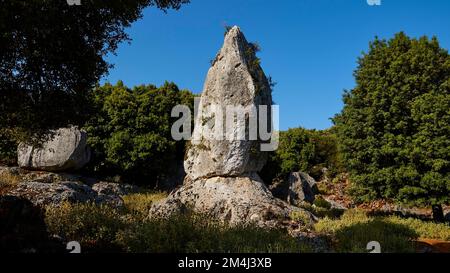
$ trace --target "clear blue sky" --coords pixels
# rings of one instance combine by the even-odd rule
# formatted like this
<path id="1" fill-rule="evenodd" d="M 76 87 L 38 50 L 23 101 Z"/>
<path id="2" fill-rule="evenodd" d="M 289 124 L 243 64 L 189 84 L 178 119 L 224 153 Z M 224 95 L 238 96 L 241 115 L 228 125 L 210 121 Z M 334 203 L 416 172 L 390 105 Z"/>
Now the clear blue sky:
<path id="1" fill-rule="evenodd" d="M 190 4 L 182 7 L 179 11 L 170 11 L 166 14 L 154 8 L 145 9 L 144 18 L 134 24 L 127 30 L 133 40 L 131 44 L 122 44 L 117 52 L 118 56 L 110 56 L 108 61 L 116 66 L 103 81 L 115 82 L 122 79 L 126 85 L 153 84 L 160 85 L 166 80 L 175 82 L 181 89 L 188 89 L 196 93 L 201 92 L 209 64 L 223 43 L 224 25 L 239 25 L 249 41 L 257 41 L 263 49 L 259 54 L 266 75 L 271 75 L 277 83 L 273 93 L 274 101 L 280 105 L 280 129 L 302 126 L 308 128 L 324 129 L 332 126 L 329 118 L 342 109 L 342 94 L 344 89 L 351 89 L 354 85 L 353 72 L 356 67 L 357 57 L 368 48 L 368 44 L 374 37 L 389 38 L 396 32 L 403 31 L 414 37 L 425 35 L 431 36 L 436 35 L 444 48 L 450 49 L 450 0 L 381 0 L 381 6 L 369 6 L 365 0 L 191 0 Z"/>

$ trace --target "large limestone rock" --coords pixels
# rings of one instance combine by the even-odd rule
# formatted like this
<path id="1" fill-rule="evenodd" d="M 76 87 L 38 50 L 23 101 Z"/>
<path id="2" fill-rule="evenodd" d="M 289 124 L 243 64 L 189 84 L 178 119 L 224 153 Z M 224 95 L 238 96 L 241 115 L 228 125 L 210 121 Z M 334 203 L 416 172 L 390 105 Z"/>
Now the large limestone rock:
<path id="1" fill-rule="evenodd" d="M 43 143 L 41 147 L 36 147 L 21 143 L 18 148 L 18 163 L 21 168 L 36 170 L 49 171 L 56 172 L 79 169 L 89 162 L 90 158 L 90 151 L 87 145 L 87 136 L 86 132 L 82 131 L 75 127 L 63 128 L 55 131 L 50 140 Z"/>
<path id="2" fill-rule="evenodd" d="M 192 179 L 203 178 L 217 176 L 236 176 L 261 170 L 266 161 L 266 154 L 260 151 L 261 141 L 251 140 L 247 135 L 245 140 L 232 140 L 226 135 L 237 135 L 241 130 L 245 130 L 245 120 L 243 123 L 238 121 L 227 132 L 226 114 L 227 107 L 243 107 L 240 109 L 249 109 L 263 105 L 271 106 L 272 102 L 270 85 L 263 72 L 255 55 L 255 46 L 248 43 L 239 28 L 235 26 L 226 34 L 223 46 L 208 72 L 201 97 L 193 135 L 192 145 L 188 151 L 184 166 L 187 174 Z M 219 134 L 215 131 L 220 125 L 224 132 Z M 223 138 L 217 140 L 218 134 Z M 248 118 L 251 112 L 247 111 Z M 217 116 L 222 112 L 221 118 Z"/>
<path id="3" fill-rule="evenodd" d="M 250 139 L 248 131 L 243 131 L 246 135 L 244 139 L 233 139 L 227 138 L 227 134 L 237 134 L 247 127 L 244 122 L 237 122 L 231 127 L 227 127 L 223 119 L 217 117 L 226 112 L 227 106 L 256 107 L 263 105 L 270 106 L 272 103 L 270 86 L 263 72 L 255 55 L 254 46 L 248 43 L 238 27 L 233 27 L 226 35 L 224 44 L 208 73 L 201 98 L 192 141 L 184 164 L 187 175 L 182 186 L 171 193 L 169 197 L 153 205 L 150 211 L 150 217 L 167 217 L 175 213 L 180 213 L 187 209 L 195 211 L 231 225 L 240 225 L 255 224 L 262 227 L 279 227 L 291 222 L 291 214 L 302 215 L 303 224 L 309 224 L 313 218 L 311 214 L 274 197 L 257 174 L 262 168 L 266 161 L 266 154 L 261 151 L 261 144 L 265 142 L 259 137 L 255 139 Z M 218 136 L 214 129 L 221 125 L 230 131 L 225 130 Z M 252 112 L 246 116 L 250 119 Z M 267 119 L 271 121 L 270 114 Z"/>
<path id="4" fill-rule="evenodd" d="M 295 213 L 303 213 L 305 217 L 302 224 L 309 224 L 313 221 L 313 217 L 308 213 L 296 207 L 292 206 L 273 196 L 260 178 L 255 174 L 244 177 L 217 177 L 200 179 L 193 181 L 185 181 L 185 185 L 176 191 L 172 192 L 169 197 L 153 206 L 150 211 L 150 215 L 154 217 L 166 217 L 176 213 L 180 213 L 187 209 L 212 217 L 230 225 L 242 225 L 253 224 L 262 227 L 274 227 L 287 226 L 290 222 L 291 216 Z"/>

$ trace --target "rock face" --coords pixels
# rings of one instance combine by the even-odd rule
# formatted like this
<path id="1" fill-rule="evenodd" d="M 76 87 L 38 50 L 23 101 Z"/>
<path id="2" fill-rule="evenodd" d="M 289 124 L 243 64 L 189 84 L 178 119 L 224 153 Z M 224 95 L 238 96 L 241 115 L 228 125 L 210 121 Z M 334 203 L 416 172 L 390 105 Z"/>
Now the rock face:
<path id="1" fill-rule="evenodd" d="M 58 205 L 63 202 L 78 203 L 92 202 L 98 204 L 105 204 L 117 207 L 123 206 L 123 199 L 120 197 L 134 191 L 133 186 L 125 185 L 120 185 L 116 183 L 104 182 L 100 182 L 96 183 L 91 187 L 80 182 L 72 181 L 65 181 L 50 183 L 30 181 L 20 183 L 7 193 L 8 195 L 20 197 L 28 199 L 35 205 Z"/>
<path id="2" fill-rule="evenodd" d="M 234 27 L 227 32 L 223 46 L 209 70 L 201 98 L 191 146 L 188 150 L 184 164 L 187 175 L 182 186 L 173 192 L 165 199 L 153 205 L 150 211 L 150 217 L 165 217 L 190 209 L 231 225 L 240 225 L 255 224 L 262 227 L 279 227 L 290 221 L 291 213 L 300 211 L 305 214 L 304 221 L 309 223 L 313 219 L 311 215 L 304 211 L 274 197 L 257 174 L 262 168 L 266 161 L 266 153 L 261 151 L 262 137 L 252 138 L 246 125 L 255 114 L 259 117 L 261 113 L 257 111 L 244 112 L 243 122 L 236 121 L 232 126 L 226 125 L 225 115 L 227 107 L 244 107 L 256 109 L 261 105 L 271 106 L 272 102 L 270 85 L 263 72 L 255 55 L 255 46 L 248 43 L 238 27 Z M 235 135 L 244 132 L 245 138 L 229 138 L 230 134 Z M 224 130 L 215 131 L 220 125 Z M 271 121 L 270 110 L 267 119 Z"/>
<path id="3" fill-rule="evenodd" d="M 303 201 L 313 203 L 315 196 L 318 192 L 317 186 L 317 182 L 312 177 L 305 173 L 301 172 L 294 172 L 290 174 L 288 181 L 289 189 L 289 193 L 287 199 L 288 203 L 295 205 L 299 205 Z"/>
<path id="4" fill-rule="evenodd" d="M 240 130 L 245 131 L 245 116 L 242 122 L 236 121 L 234 125 L 227 128 L 226 121 L 226 114 L 227 107 L 241 107 L 241 109 L 258 109 L 259 105 L 271 106 L 272 102 L 270 85 L 263 72 L 255 55 L 255 46 L 247 42 L 243 34 L 238 27 L 233 27 L 226 35 L 223 46 L 208 72 L 206 80 L 200 101 L 191 146 L 187 153 L 187 157 L 184 164 L 187 175 L 192 179 L 219 176 L 236 176 L 261 170 L 266 161 L 266 154 L 260 151 L 260 140 L 251 140 L 247 136 L 245 140 L 239 139 L 230 139 L 230 135 L 237 136 Z M 243 113 L 249 118 L 251 111 Z M 222 131 L 213 131 L 220 127 Z M 268 117 L 270 121 L 270 110 Z"/>
<path id="5" fill-rule="evenodd" d="M 168 198 L 152 207 L 150 211 L 150 215 L 164 217 L 174 213 L 178 213 L 186 209 L 192 209 L 197 212 L 208 215 L 215 218 L 232 225 L 248 224 L 252 223 L 264 227 L 278 227 L 283 221 L 288 221 L 292 213 L 301 210 L 275 198 L 256 174 L 246 177 L 218 177 L 199 179 L 186 184 L 178 190 L 171 193 Z"/>
<path id="6" fill-rule="evenodd" d="M 314 203 L 315 196 L 318 192 L 317 183 L 314 179 L 306 173 L 302 172 L 294 172 L 289 174 L 288 180 L 281 182 L 271 186 L 271 190 L 274 195 L 279 198 L 285 200 L 290 204 L 297 206 L 304 202 Z"/>
<path id="7" fill-rule="evenodd" d="M 75 127 L 70 128 L 63 128 L 56 131 L 49 141 L 44 142 L 41 147 L 35 147 L 21 143 L 18 148 L 18 163 L 21 168 L 35 170 L 39 170 L 57 172 L 80 169 L 90 161 L 90 151 L 87 145 L 87 136 L 86 132 L 82 131 Z"/>

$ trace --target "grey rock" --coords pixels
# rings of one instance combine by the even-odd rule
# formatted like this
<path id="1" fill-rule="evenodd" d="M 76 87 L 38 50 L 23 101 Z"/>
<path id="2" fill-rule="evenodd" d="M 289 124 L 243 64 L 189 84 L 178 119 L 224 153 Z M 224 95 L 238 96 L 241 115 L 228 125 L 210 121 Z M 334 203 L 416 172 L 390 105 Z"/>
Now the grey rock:
<path id="1" fill-rule="evenodd" d="M 115 186 L 110 183 L 104 182 L 95 184 L 92 188 L 89 186 L 80 182 L 72 181 L 66 181 L 51 183 L 32 181 L 20 183 L 8 192 L 9 195 L 26 198 L 36 205 L 59 205 L 64 202 L 77 203 L 82 203 L 91 202 L 99 204 L 105 204 L 120 208 L 124 204 L 121 195 L 127 194 L 127 188 L 125 185 L 119 186 Z"/>
<path id="2" fill-rule="evenodd" d="M 346 210 L 348 209 L 345 205 L 335 201 L 327 197 L 323 197 L 323 199 L 327 201 L 330 205 L 332 207 L 330 207 L 331 209 Z"/>
<path id="3" fill-rule="evenodd" d="M 289 191 L 287 198 L 287 202 L 294 205 L 299 205 L 303 201 L 310 202 L 310 203 L 314 202 L 315 196 L 318 192 L 317 183 L 314 179 L 306 173 L 302 172 L 294 172 L 290 174 L 288 179 Z"/>
<path id="4" fill-rule="evenodd" d="M 18 145 L 18 163 L 21 168 L 33 170 L 37 170 L 58 172 L 70 170 L 78 170 L 90 161 L 90 151 L 87 145 L 87 136 L 86 132 L 80 130 L 76 127 L 71 127 L 69 128 L 63 128 L 56 130 L 49 138 L 51 139 L 43 143 L 41 147 L 36 147 L 22 143 Z"/>
<path id="5" fill-rule="evenodd" d="M 227 134 L 236 134 L 240 130 L 244 130 L 245 124 L 236 122 L 230 132 L 226 132 L 226 122 L 225 115 L 227 107 L 231 106 L 238 107 L 257 107 L 265 104 L 269 109 L 272 104 L 271 89 L 268 81 L 256 58 L 252 45 L 248 43 L 240 29 L 235 25 L 226 35 L 223 45 L 207 75 L 200 101 L 198 114 L 190 147 L 187 152 L 187 158 L 184 163 L 185 170 L 190 179 L 204 178 L 216 176 L 237 176 L 248 173 L 260 171 L 268 158 L 266 152 L 261 152 L 260 146 L 261 140 L 249 140 L 249 136 L 242 140 L 232 140 L 226 138 Z M 223 128 L 221 136 L 223 140 L 219 140 L 213 131 L 219 126 Z M 219 123 L 220 119 L 215 120 L 221 111 L 223 121 Z M 210 105 L 217 107 L 222 110 L 212 109 Z M 271 119 L 269 110 L 269 120 Z"/>
<path id="6" fill-rule="evenodd" d="M 7 194 L 26 198 L 36 205 L 55 205 L 60 204 L 63 202 L 70 202 L 72 203 L 94 201 L 97 195 L 95 191 L 94 191 L 88 186 L 78 182 L 64 181 L 66 182 L 54 183 L 32 182 L 21 182 Z"/>
<path id="7" fill-rule="evenodd" d="M 263 227 L 280 227 L 285 221 L 289 221 L 292 212 L 301 211 L 305 213 L 309 217 L 308 222 L 302 224 L 311 224 L 313 220 L 312 215 L 301 209 L 290 205 L 274 197 L 260 179 L 256 173 L 245 177 L 216 177 L 194 180 L 196 181 L 186 181 L 183 186 L 169 195 L 169 197 L 153 205 L 150 211 L 150 217 L 168 217 L 173 214 L 180 213 L 186 209 L 191 209 L 196 212 L 209 216 L 222 222 L 231 225 L 242 225 L 253 224 Z"/>
<path id="8" fill-rule="evenodd" d="M 302 172 L 294 172 L 289 174 L 288 180 L 282 180 L 270 186 L 270 189 L 275 196 L 286 201 L 290 204 L 298 206 L 305 202 L 313 203 L 315 199 L 315 195 L 318 194 L 317 181 L 306 173 Z"/>
<path id="9" fill-rule="evenodd" d="M 110 195 L 123 196 L 128 194 L 133 193 L 139 192 L 140 189 L 136 186 L 132 185 L 119 183 L 105 182 L 101 181 L 101 182 L 94 183 L 92 186 L 92 190 L 94 190 L 97 194 L 102 195 Z"/>

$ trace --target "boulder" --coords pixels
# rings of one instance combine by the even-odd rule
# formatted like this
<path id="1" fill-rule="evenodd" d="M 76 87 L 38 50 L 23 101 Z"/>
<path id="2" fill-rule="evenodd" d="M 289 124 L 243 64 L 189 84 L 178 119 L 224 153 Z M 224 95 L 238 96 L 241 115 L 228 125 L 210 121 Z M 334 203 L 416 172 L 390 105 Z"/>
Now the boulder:
<path id="1" fill-rule="evenodd" d="M 274 195 L 279 198 L 285 200 L 290 204 L 298 206 L 303 202 L 314 203 L 315 196 L 318 192 L 317 183 L 314 178 L 303 172 L 294 172 L 289 174 L 288 180 L 283 180 L 276 183 L 270 187 L 271 190 Z"/>
<path id="2" fill-rule="evenodd" d="M 44 142 L 40 147 L 31 146 L 24 143 L 19 144 L 17 154 L 18 152 L 18 163 L 20 167 L 25 169 L 58 172 L 81 169 L 90 159 L 90 151 L 87 145 L 87 136 L 86 132 L 80 130 L 76 127 L 71 127 L 69 128 L 62 128 L 55 131 L 49 136 L 49 140 Z"/>
<path id="3" fill-rule="evenodd" d="M 190 179 L 204 178 L 216 176 L 237 176 L 260 171 L 265 163 L 267 156 L 266 152 L 261 152 L 260 146 L 261 140 L 250 140 L 249 135 L 244 139 L 237 137 L 233 139 L 228 136 L 237 136 L 239 132 L 245 131 L 246 123 L 245 119 L 256 115 L 257 110 L 252 116 L 250 110 L 241 112 L 245 116 L 243 122 L 237 118 L 232 126 L 226 126 L 226 116 L 232 114 L 225 111 L 230 107 L 239 107 L 243 109 L 258 109 L 259 105 L 272 106 L 271 89 L 269 83 L 263 72 L 255 55 L 255 49 L 253 45 L 248 43 L 240 29 L 236 26 L 229 30 L 225 37 L 223 46 L 208 72 L 203 91 L 201 96 L 193 134 L 193 140 L 187 152 L 187 157 L 184 163 L 185 170 Z M 219 126 L 222 130 L 215 131 Z M 268 119 L 271 120 L 269 111 Z"/>
<path id="4" fill-rule="evenodd" d="M 154 217 L 167 217 L 173 214 L 180 213 L 187 209 L 191 209 L 196 212 L 213 218 L 232 226 L 253 224 L 262 227 L 279 227 L 289 220 L 293 212 L 302 211 L 306 216 L 307 223 L 302 224 L 311 224 L 313 220 L 312 215 L 296 207 L 292 206 L 273 196 L 256 173 L 246 177 L 216 177 L 200 179 L 193 181 L 187 182 L 179 189 L 171 193 L 169 197 L 153 205 L 150 211 L 150 215 Z"/>
<path id="5" fill-rule="evenodd" d="M 310 202 L 310 203 L 314 202 L 315 196 L 318 192 L 317 183 L 314 179 L 306 173 L 302 172 L 294 172 L 289 175 L 288 181 L 289 189 L 289 193 L 287 199 L 288 203 L 295 205 L 299 204 L 303 201 Z"/>

